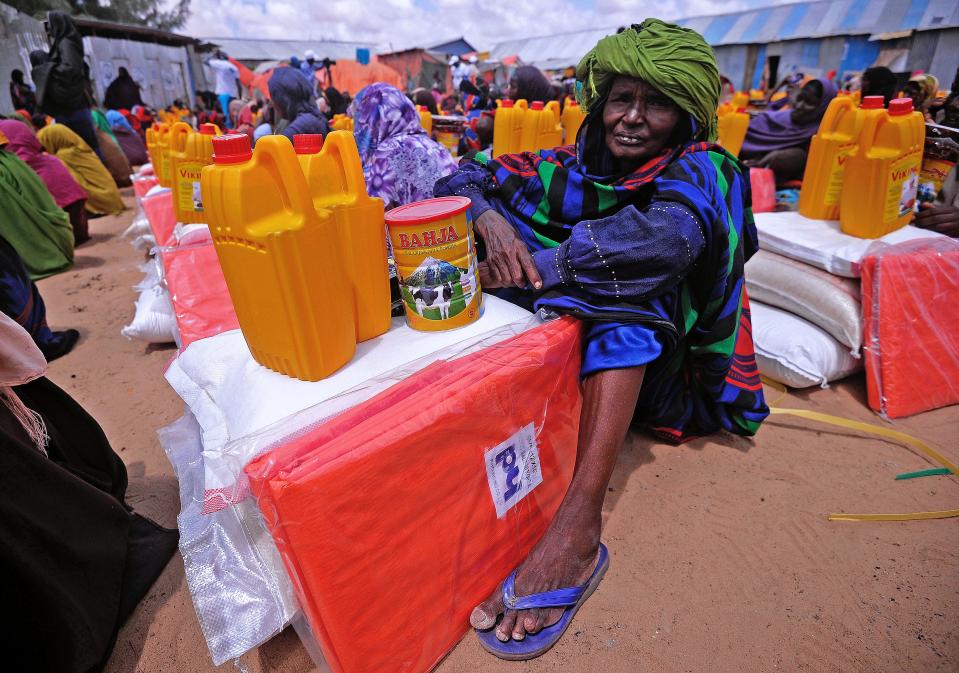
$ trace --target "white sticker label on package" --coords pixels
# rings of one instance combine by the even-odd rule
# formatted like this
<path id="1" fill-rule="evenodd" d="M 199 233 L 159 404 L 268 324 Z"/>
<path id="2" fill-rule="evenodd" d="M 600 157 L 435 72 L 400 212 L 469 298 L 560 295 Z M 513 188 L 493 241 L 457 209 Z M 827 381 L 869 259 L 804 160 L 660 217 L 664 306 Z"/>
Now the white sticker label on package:
<path id="1" fill-rule="evenodd" d="M 498 518 L 502 518 L 513 507 L 543 481 L 540 459 L 536 442 L 534 425 L 530 423 L 519 430 L 508 439 L 485 453 L 485 461 L 489 487 Z"/>

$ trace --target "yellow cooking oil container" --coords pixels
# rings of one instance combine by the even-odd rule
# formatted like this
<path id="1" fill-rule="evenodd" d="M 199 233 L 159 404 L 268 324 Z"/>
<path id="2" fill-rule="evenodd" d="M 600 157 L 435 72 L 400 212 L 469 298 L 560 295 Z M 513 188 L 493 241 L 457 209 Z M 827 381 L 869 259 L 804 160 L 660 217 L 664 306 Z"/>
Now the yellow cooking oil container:
<path id="1" fill-rule="evenodd" d="M 911 98 L 899 98 L 890 102 L 888 109 L 881 114 L 872 115 L 865 120 L 860 136 L 859 146 L 847 161 L 840 202 L 840 223 L 842 232 L 862 238 L 878 238 L 909 223 L 915 209 L 925 136 L 925 125 L 922 113 L 913 110 Z"/>
<path id="2" fill-rule="evenodd" d="M 515 101 L 508 99 L 499 100 L 494 120 L 493 158 L 502 154 L 516 153 L 520 151 L 523 125 L 523 120 L 528 108 L 527 100 L 522 99 Z"/>
<path id="3" fill-rule="evenodd" d="M 184 133 L 178 125 L 169 137 L 174 205 L 178 223 L 202 223 L 207 221 L 203 209 L 200 183 L 202 167 L 213 163 L 213 137 L 222 133 L 215 124 L 206 123 L 200 125 L 198 133 L 191 130 Z"/>
<path id="4" fill-rule="evenodd" d="M 316 212 L 331 212 L 345 272 L 351 284 L 355 308 L 356 339 L 360 342 L 379 336 L 389 329 L 391 322 L 391 299 L 383 199 L 368 197 L 361 161 L 353 134 L 347 131 L 332 131 L 325 139 L 319 134 L 294 135 L 293 146 L 309 187 Z"/>
<path id="5" fill-rule="evenodd" d="M 401 206 L 386 213 L 386 220 L 392 245 L 407 323 L 413 329 L 424 331 L 441 331 L 465 326 L 479 319 L 483 311 L 483 301 L 478 272 L 470 199 L 455 196 L 437 198 Z"/>
<path id="6" fill-rule="evenodd" d="M 803 216 L 814 219 L 835 220 L 839 218 L 840 204 L 845 173 L 850 156 L 858 150 L 861 131 L 867 118 L 874 114 L 885 115 L 883 96 L 867 97 L 860 107 L 851 96 L 838 96 L 830 102 L 818 130 L 811 140 L 799 201 L 799 211 Z"/>
<path id="7" fill-rule="evenodd" d="M 419 105 L 417 109 L 421 124 L 427 135 L 432 135 L 432 115 L 427 106 Z"/>
<path id="8" fill-rule="evenodd" d="M 550 101 L 547 105 L 540 101 L 533 101 L 523 116 L 519 152 L 534 152 L 544 149 L 552 149 L 562 144 L 563 134 L 557 101 Z"/>
<path id="9" fill-rule="evenodd" d="M 230 134 L 213 138 L 214 164 L 204 167 L 201 174 L 202 200 L 216 250 L 241 329 L 254 359 L 265 367 L 302 380 L 317 381 L 332 374 L 350 360 L 356 348 L 355 304 L 336 234 L 336 224 L 329 211 L 316 212 L 307 181 L 290 141 L 282 136 L 263 136 L 257 143 L 255 152 L 251 152 L 248 135 Z"/>
<path id="10" fill-rule="evenodd" d="M 169 140 L 172 129 L 170 125 L 161 123 L 157 131 L 156 141 L 155 145 L 156 151 L 156 159 L 153 163 L 156 176 L 159 183 L 162 187 L 172 188 L 172 168 L 169 155 Z M 179 122 L 188 128 L 190 127 L 186 123 Z"/>
<path id="11" fill-rule="evenodd" d="M 344 130 L 352 132 L 354 129 L 354 119 L 345 114 L 335 114 L 331 121 L 332 130 Z"/>
<path id="12" fill-rule="evenodd" d="M 563 142 L 568 145 L 575 144 L 579 130 L 586 118 L 586 114 L 576 100 L 568 100 L 561 114 L 561 124 L 563 128 L 564 138 Z"/>
<path id="13" fill-rule="evenodd" d="M 160 124 L 156 124 L 146 129 L 145 134 L 145 143 L 151 164 L 154 168 L 154 173 L 158 175 L 158 159 L 157 146 Z"/>
<path id="14" fill-rule="evenodd" d="M 719 144 L 723 146 L 730 154 L 737 157 L 743 145 L 750 121 L 750 116 L 742 107 L 734 111 L 719 115 L 717 124 Z"/>

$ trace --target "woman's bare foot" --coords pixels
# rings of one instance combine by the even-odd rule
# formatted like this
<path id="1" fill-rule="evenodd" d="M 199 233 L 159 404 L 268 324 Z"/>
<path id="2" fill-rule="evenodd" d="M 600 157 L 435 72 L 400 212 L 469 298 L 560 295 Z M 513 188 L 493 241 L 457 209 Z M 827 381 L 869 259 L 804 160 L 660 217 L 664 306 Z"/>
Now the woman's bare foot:
<path id="1" fill-rule="evenodd" d="M 616 460 L 635 410 L 646 367 L 608 370 L 587 377 L 585 383 L 576 463 L 572 480 L 561 505 L 548 529 L 518 570 L 514 587 L 518 597 L 563 588 L 579 586 L 586 582 L 595 568 L 600 540 L 603 501 Z M 504 643 L 512 638 L 519 640 L 557 622 L 565 610 L 561 608 L 522 610 L 506 610 L 503 619 L 496 629 L 496 637 Z M 504 610 L 501 588 L 497 588 L 489 598 L 474 609 L 470 620 L 475 629 L 484 630 L 492 628 Z"/>
<path id="2" fill-rule="evenodd" d="M 576 521 L 582 516 L 564 516 L 562 507 L 552 524 L 518 569 L 515 581 L 515 593 L 517 597 L 563 588 L 579 586 L 587 581 L 595 568 L 598 552 L 600 529 L 600 517 L 589 517 L 596 520 L 594 525 Z M 500 641 L 520 640 L 558 622 L 564 611 L 563 607 L 547 609 L 505 610 L 505 616 L 496 629 L 496 636 Z M 504 613 L 501 585 L 489 598 L 474 609 L 470 619 L 473 627 L 482 630 L 491 628 L 500 614 Z"/>

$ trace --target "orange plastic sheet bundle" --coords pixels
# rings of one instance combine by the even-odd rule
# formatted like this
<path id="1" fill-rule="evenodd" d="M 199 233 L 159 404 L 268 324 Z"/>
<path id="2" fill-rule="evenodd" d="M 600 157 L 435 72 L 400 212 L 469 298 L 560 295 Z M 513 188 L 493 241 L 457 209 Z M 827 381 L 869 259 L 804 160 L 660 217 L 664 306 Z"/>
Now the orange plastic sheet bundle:
<path id="1" fill-rule="evenodd" d="M 959 402 L 959 241 L 944 237 L 907 242 L 880 248 L 862 261 L 862 301 L 864 324 L 864 349 L 867 380 L 868 402 L 871 408 L 891 418 L 904 417 Z"/>
<path id="2" fill-rule="evenodd" d="M 181 348 L 185 349 L 190 343 L 231 330 L 240 328 L 237 319 L 223 274 L 212 241 L 208 240 L 201 244 L 186 246 L 161 248 L 160 253 L 164 268 L 164 276 L 170 295 L 181 339 Z"/>
<path id="3" fill-rule="evenodd" d="M 135 196 L 141 199 L 155 186 L 159 183 L 155 175 L 138 175 L 133 177 L 132 182 L 134 189 Z"/>
<path id="4" fill-rule="evenodd" d="M 167 246 L 175 244 L 174 229 L 176 225 L 176 219 L 172 191 L 167 190 L 142 199 L 141 204 L 156 242 L 160 246 Z"/>
<path id="5" fill-rule="evenodd" d="M 565 494 L 574 468 L 580 408 L 580 323 L 566 317 L 534 328 L 462 358 L 434 363 L 364 403 L 260 456 L 246 467 L 251 486 L 298 593 L 304 613 L 330 667 L 336 673 L 399 671 L 414 673 L 430 670 L 467 631 L 469 613 L 521 562 L 544 531 Z"/>

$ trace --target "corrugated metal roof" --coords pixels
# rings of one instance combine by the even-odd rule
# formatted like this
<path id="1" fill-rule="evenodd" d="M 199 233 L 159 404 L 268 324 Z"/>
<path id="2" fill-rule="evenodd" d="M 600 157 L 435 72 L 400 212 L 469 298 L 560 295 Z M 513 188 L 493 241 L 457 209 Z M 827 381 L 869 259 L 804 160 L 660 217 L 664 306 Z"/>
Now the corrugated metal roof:
<path id="1" fill-rule="evenodd" d="M 907 30 L 925 30 L 959 27 L 959 0 L 817 0 L 711 16 L 690 17 L 676 22 L 701 33 L 712 46 L 758 43 L 762 44 L 793 39 L 816 38 L 844 35 L 866 35 L 877 36 Z M 537 65 L 549 63 L 553 68 L 558 61 L 568 65 L 574 64 L 603 37 L 616 31 L 615 26 L 525 39 L 511 40 L 497 44 L 490 52 L 493 58 L 517 55 L 523 62 Z"/>
<path id="2" fill-rule="evenodd" d="M 232 58 L 241 61 L 276 61 L 285 60 L 292 56 L 302 58 L 305 51 L 311 49 L 316 53 L 318 58 L 343 59 L 355 59 L 357 48 L 373 49 L 377 46 L 373 43 L 363 42 L 350 42 L 315 40 L 279 40 L 213 37 L 206 37 L 200 39 L 217 45 Z"/>

